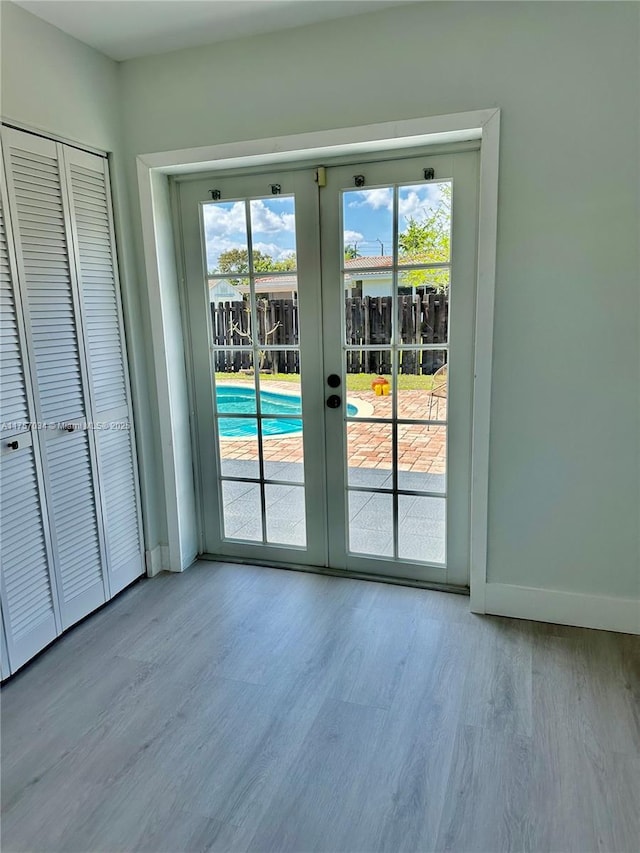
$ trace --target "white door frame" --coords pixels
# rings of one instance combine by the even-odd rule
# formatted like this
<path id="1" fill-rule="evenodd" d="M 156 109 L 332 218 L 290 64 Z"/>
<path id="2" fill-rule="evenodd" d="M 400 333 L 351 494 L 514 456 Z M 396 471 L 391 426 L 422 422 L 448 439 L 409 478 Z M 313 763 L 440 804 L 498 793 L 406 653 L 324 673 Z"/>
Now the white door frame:
<path id="1" fill-rule="evenodd" d="M 150 315 L 161 446 L 161 460 L 168 542 L 166 559 L 149 554 L 149 562 L 158 567 L 180 572 L 189 566 L 198 552 L 198 531 L 192 467 L 187 386 L 178 295 L 178 278 L 173 241 L 168 176 L 252 166 L 280 166 L 301 161 L 328 163 L 335 157 L 479 139 L 481 147 L 479 189 L 478 250 L 472 443 L 471 532 L 471 610 L 485 613 L 488 504 L 489 441 L 495 281 L 500 110 L 495 108 L 475 111 L 208 146 L 140 155 L 137 162 L 147 294 Z"/>

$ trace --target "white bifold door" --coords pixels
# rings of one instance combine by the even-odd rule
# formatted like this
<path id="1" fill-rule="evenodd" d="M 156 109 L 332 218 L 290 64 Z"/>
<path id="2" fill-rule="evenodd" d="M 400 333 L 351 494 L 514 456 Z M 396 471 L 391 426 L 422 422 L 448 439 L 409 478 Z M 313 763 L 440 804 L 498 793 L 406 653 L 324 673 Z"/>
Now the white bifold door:
<path id="1" fill-rule="evenodd" d="M 112 221 L 107 159 L 59 143 L 9 128 L 2 129 L 4 164 L 2 258 L 2 481 L 1 485 L 2 561 L 2 611 L 9 666 L 14 671 L 62 631 L 97 608 L 143 572 L 143 556 L 134 439 Z"/>
<path id="2" fill-rule="evenodd" d="M 258 174 L 242 173 L 180 178 L 176 186 L 185 264 L 187 323 L 197 428 L 196 453 L 202 515 L 203 552 L 246 560 L 312 565 L 341 571 L 463 587 L 469 583 L 471 458 L 478 170 L 477 150 L 457 150 L 447 154 L 401 157 L 320 169 L 304 169 Z"/>

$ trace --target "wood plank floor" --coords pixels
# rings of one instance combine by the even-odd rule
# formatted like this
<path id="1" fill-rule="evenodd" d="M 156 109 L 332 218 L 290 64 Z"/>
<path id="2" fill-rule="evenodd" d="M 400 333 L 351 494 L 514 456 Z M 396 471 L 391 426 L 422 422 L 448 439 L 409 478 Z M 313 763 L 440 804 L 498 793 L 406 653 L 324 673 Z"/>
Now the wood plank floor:
<path id="1" fill-rule="evenodd" d="M 640 638 L 469 614 L 467 598 L 450 594 L 246 566 L 203 563 L 182 574 L 142 581 L 68 634 L 5 686 L 2 692 L 2 851 L 13 851 L 300 851 L 533 851 L 635 853 L 640 847 Z"/>

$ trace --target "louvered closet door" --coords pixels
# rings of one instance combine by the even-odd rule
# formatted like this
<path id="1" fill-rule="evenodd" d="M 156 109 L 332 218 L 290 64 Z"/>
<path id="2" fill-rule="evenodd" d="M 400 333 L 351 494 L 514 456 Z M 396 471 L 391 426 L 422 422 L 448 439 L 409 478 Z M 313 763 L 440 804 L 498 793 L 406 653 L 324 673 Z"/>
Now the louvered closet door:
<path id="1" fill-rule="evenodd" d="M 38 455 L 34 446 L 39 434 L 29 425 L 33 418 L 33 402 L 25 368 L 24 337 L 20 314 L 19 295 L 15 287 L 16 273 L 11 230 L 5 215 L 6 206 L 3 180 L 0 190 L 0 419 L 2 425 L 0 459 L 0 515 L 1 565 L 0 596 L 2 603 L 2 678 L 15 670 L 55 638 L 60 628 L 56 588 L 51 566 L 50 547 L 46 526 L 46 513 L 41 502 L 41 474 Z"/>
<path id="2" fill-rule="evenodd" d="M 65 197 L 61 177 L 61 145 L 39 137 L 9 129 L 3 137 L 19 279 L 22 285 L 27 333 L 34 379 L 37 420 L 48 424 L 42 432 L 44 478 L 63 628 L 72 624 L 108 599 L 103 547 L 97 511 L 97 476 L 93 433 L 85 428 L 88 413 L 86 365 L 79 341 L 80 327 L 79 307 L 73 285 L 69 254 L 69 234 L 68 201 Z"/>
<path id="3" fill-rule="evenodd" d="M 108 164 L 105 158 L 66 147 L 64 153 L 67 182 L 71 203 L 71 219 L 89 373 L 92 416 L 95 423 L 100 487 L 102 501 L 110 591 L 113 595 L 143 573 L 144 562 L 137 481 L 137 470 L 126 361 L 126 356 L 109 191 Z"/>

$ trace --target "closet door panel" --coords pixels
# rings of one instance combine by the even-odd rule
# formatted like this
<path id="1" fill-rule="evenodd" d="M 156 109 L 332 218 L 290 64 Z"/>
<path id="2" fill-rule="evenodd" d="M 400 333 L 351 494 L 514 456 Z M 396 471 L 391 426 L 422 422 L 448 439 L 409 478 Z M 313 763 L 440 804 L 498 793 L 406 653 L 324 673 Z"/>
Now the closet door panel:
<path id="1" fill-rule="evenodd" d="M 100 544 L 95 516 L 95 503 L 88 433 L 81 429 L 70 433 L 62 428 L 51 432 L 46 444 L 47 463 L 49 472 L 52 515 L 59 569 L 65 627 L 69 626 L 99 606 L 106 600 L 103 583 Z"/>
<path id="2" fill-rule="evenodd" d="M 4 138 L 19 277 L 22 284 L 30 360 L 35 376 L 35 399 L 37 420 L 48 425 L 42 432 L 45 491 L 51 522 L 52 548 L 60 601 L 62 627 L 66 628 L 104 602 L 108 596 L 99 524 L 94 439 L 85 427 L 89 412 L 89 402 L 86 395 L 87 377 L 82 344 L 79 307 L 70 258 L 71 232 L 60 159 L 62 146 L 49 140 L 9 129 Z"/>
<path id="3" fill-rule="evenodd" d="M 71 217 L 90 382 L 92 408 L 96 427 L 100 489 L 102 500 L 107 560 L 111 593 L 115 593 L 144 572 L 144 566 L 134 441 L 126 361 L 126 355 L 110 200 L 107 161 L 97 156 L 66 148 L 64 156 L 71 206 Z"/>

